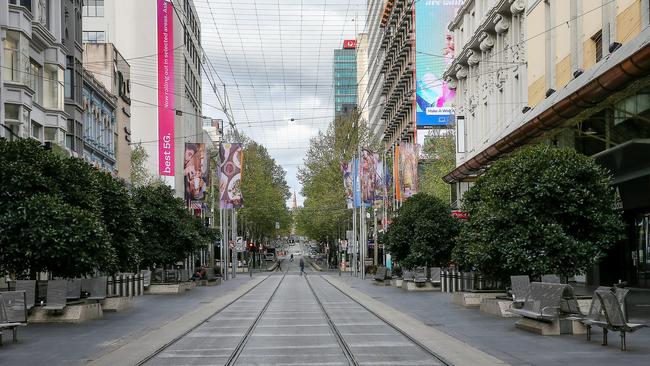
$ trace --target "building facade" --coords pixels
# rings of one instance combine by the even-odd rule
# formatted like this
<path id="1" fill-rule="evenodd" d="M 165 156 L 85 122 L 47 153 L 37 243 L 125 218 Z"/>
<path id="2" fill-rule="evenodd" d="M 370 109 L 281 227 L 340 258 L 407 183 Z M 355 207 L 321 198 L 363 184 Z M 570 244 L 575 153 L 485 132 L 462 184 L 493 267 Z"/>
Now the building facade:
<path id="1" fill-rule="evenodd" d="M 381 26 L 382 16 L 385 1 L 375 0 L 368 1 L 368 41 L 367 62 L 368 72 L 366 76 L 367 80 L 366 92 L 367 94 L 367 102 L 365 102 L 369 120 L 369 130 L 372 135 L 383 140 L 384 130 L 384 123 L 381 118 L 382 108 L 385 97 L 382 93 L 383 78 L 380 77 L 385 55 L 385 51 L 382 47 L 382 42 L 384 30 Z"/>
<path id="2" fill-rule="evenodd" d="M 611 284 L 621 280 L 627 281 L 633 286 L 650 287 L 650 158 L 650 118 L 650 5 L 648 0 L 576 0 L 482 1 L 465 1 L 450 27 L 460 51 L 445 74 L 448 82 L 456 87 L 455 107 L 458 111 L 457 136 L 457 167 L 443 178 L 454 186 L 459 202 L 464 192 L 492 162 L 522 146 L 538 143 L 574 148 L 609 169 L 612 175 L 612 184 L 622 199 L 615 209 L 621 210 L 626 223 L 626 238 L 613 246 L 600 266 L 587 275 L 591 284 Z"/>
<path id="3" fill-rule="evenodd" d="M 369 120 L 369 110 L 368 105 L 369 101 L 368 94 L 368 82 L 369 78 L 368 59 L 368 33 L 360 33 L 357 37 L 357 46 L 356 63 L 357 79 L 356 83 L 357 87 L 357 102 L 360 118 L 364 124 L 368 124 Z"/>
<path id="4" fill-rule="evenodd" d="M 33 138 L 39 141 L 54 143 L 62 147 L 66 146 L 66 135 L 70 130 L 68 124 L 69 116 L 64 107 L 64 71 L 66 67 L 66 56 L 69 51 L 64 44 L 65 14 L 63 1 L 0 0 L 0 37 L 4 49 L 0 57 L 0 120 L 1 124 L 0 137 L 13 138 Z"/>
<path id="5" fill-rule="evenodd" d="M 66 54 L 66 67 L 64 75 L 64 97 L 65 111 L 68 116 L 67 120 L 65 144 L 67 149 L 71 152 L 72 156 L 82 158 L 84 151 L 84 145 L 83 136 L 84 132 L 83 119 L 84 111 L 82 101 L 83 79 L 83 63 L 82 26 L 82 0 L 61 0 L 63 8 L 62 14 L 63 22 L 62 42 L 67 51 Z"/>
<path id="6" fill-rule="evenodd" d="M 83 138 L 84 142 L 83 159 L 98 169 L 117 175 L 118 171 L 116 142 L 118 139 L 118 127 L 116 119 L 117 102 L 118 98 L 107 89 L 93 74 L 84 69 L 83 76 L 82 101 L 83 109 Z"/>
<path id="7" fill-rule="evenodd" d="M 158 97 L 158 51 L 157 0 L 140 1 L 124 0 L 105 1 L 99 0 L 84 6 L 84 22 L 83 37 L 89 41 L 112 43 L 119 51 L 130 65 L 130 89 L 131 139 L 132 143 L 140 143 L 148 153 L 147 168 L 153 176 L 159 176 Z M 201 45 L 201 33 L 199 19 L 192 0 L 169 3 L 169 14 L 173 21 L 174 91 L 175 103 L 173 107 L 175 114 L 174 120 L 175 146 L 173 157 L 175 168 L 174 177 L 165 177 L 166 182 L 174 188 L 178 197 L 183 197 L 183 146 L 185 142 L 203 142 L 202 126 Z"/>
<path id="8" fill-rule="evenodd" d="M 115 131 L 116 136 L 114 145 L 116 164 L 113 170 L 116 176 L 126 180 L 130 180 L 131 164 L 131 130 L 130 65 L 112 43 L 95 43 L 85 42 L 84 47 L 84 67 L 96 81 L 100 82 L 116 100 L 115 117 L 116 122 Z"/>
<path id="9" fill-rule="evenodd" d="M 357 103 L 357 58 L 356 41 L 344 41 L 344 48 L 334 50 L 333 70 L 335 107 L 335 116 L 341 116 L 351 106 L 356 107 Z"/>

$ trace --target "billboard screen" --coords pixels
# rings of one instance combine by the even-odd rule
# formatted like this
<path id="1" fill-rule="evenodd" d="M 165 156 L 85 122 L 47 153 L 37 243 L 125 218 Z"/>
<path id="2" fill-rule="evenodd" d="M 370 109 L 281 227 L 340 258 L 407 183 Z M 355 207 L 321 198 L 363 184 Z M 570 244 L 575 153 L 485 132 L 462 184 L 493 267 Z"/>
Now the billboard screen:
<path id="1" fill-rule="evenodd" d="M 159 174 L 162 176 L 174 176 L 175 172 L 174 159 L 174 120 L 175 116 L 174 87 L 174 72 L 173 21 L 174 12 L 170 0 L 157 0 L 158 70 L 158 114 Z"/>
<path id="2" fill-rule="evenodd" d="M 243 148 L 242 144 L 222 144 L 220 147 L 220 160 L 221 162 L 219 174 L 220 208 L 240 208 L 243 204 L 242 199 L 241 183 L 243 167 Z"/>
<path id="3" fill-rule="evenodd" d="M 185 143 L 184 160 L 184 184 L 185 200 L 191 204 L 201 203 L 205 201 L 209 184 L 208 163 L 206 147 L 204 143 Z"/>
<path id="4" fill-rule="evenodd" d="M 416 100 L 417 104 L 416 123 L 418 129 L 442 128 L 453 122 L 454 111 L 450 104 L 455 94 L 442 79 L 442 75 L 447 66 L 452 62 L 454 55 L 454 46 L 453 35 L 446 29 L 463 1 L 459 0 L 423 0 L 416 2 L 415 8 L 416 26 Z"/>

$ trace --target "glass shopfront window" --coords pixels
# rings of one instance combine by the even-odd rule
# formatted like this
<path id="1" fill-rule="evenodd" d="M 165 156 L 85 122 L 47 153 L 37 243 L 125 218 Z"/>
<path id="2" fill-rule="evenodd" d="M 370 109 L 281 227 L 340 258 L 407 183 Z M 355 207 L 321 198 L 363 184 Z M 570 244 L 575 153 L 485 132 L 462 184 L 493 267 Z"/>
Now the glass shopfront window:
<path id="1" fill-rule="evenodd" d="M 650 213 L 648 213 L 638 217 L 635 223 L 636 237 L 636 247 L 633 248 L 631 255 L 633 268 L 637 277 L 638 286 L 643 287 L 650 287 Z"/>

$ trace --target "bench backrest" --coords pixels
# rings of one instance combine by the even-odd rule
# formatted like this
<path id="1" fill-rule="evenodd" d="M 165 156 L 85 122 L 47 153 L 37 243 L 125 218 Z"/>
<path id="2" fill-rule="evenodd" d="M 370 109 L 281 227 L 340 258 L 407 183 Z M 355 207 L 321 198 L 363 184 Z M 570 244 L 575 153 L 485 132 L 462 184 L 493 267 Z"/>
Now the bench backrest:
<path id="1" fill-rule="evenodd" d="M 82 287 L 83 291 L 88 292 L 90 299 L 103 299 L 107 297 L 107 288 L 108 278 L 104 276 L 98 277 L 87 279 L 82 279 Z"/>
<path id="2" fill-rule="evenodd" d="M 605 320 L 602 308 L 601 303 L 597 295 L 597 291 L 608 291 L 612 292 L 612 288 L 605 286 L 599 286 L 594 292 L 592 300 L 587 317 L 594 320 Z M 625 304 L 626 298 L 630 290 L 623 288 L 614 288 L 613 294 L 617 299 L 619 306 L 624 317 L 627 319 L 626 312 L 626 308 Z"/>
<path id="3" fill-rule="evenodd" d="M 440 282 L 441 280 L 441 268 L 439 267 L 433 267 L 430 269 L 431 277 L 431 281 L 434 282 Z"/>
<path id="4" fill-rule="evenodd" d="M 557 284 L 561 283 L 560 277 L 558 275 L 552 274 L 548 274 L 546 275 L 542 275 L 541 278 L 541 282 L 546 283 L 553 283 Z"/>
<path id="5" fill-rule="evenodd" d="M 0 305 L 2 308 L 0 311 L 0 322 L 21 323 L 27 323 L 26 295 L 25 291 L 13 291 L 9 292 L 0 292 Z"/>
<path id="6" fill-rule="evenodd" d="M 425 281 L 427 277 L 426 271 L 426 267 L 417 267 L 415 270 L 414 277 L 416 281 Z"/>
<path id="7" fill-rule="evenodd" d="M 166 271 L 162 269 L 155 269 L 152 274 L 152 279 L 151 277 L 152 282 L 156 283 L 160 283 L 165 282 L 166 278 L 165 277 Z"/>
<path id="8" fill-rule="evenodd" d="M 525 300 L 529 290 L 530 286 L 530 279 L 528 275 L 519 275 L 510 277 L 511 281 L 511 287 L 514 298 L 514 301 L 520 302 Z"/>
<path id="9" fill-rule="evenodd" d="M 189 275 L 186 269 L 181 269 L 183 270 L 179 270 L 179 276 L 178 278 L 180 282 L 185 282 L 189 281 Z"/>
<path id="10" fill-rule="evenodd" d="M 375 279 L 380 280 L 382 280 L 386 279 L 387 273 L 387 268 L 385 267 L 377 267 L 377 269 L 375 275 Z"/>
<path id="11" fill-rule="evenodd" d="M 15 284 L 15 291 L 24 291 L 26 299 L 26 306 L 28 310 L 35 306 L 36 296 L 36 286 L 37 284 L 35 280 L 17 280 Z"/>
<path id="12" fill-rule="evenodd" d="M 604 311 L 605 318 L 610 325 L 616 327 L 622 327 L 626 326 L 626 321 L 620 306 L 617 298 L 615 294 L 608 290 L 597 290 L 596 294 L 599 300 Z"/>
<path id="13" fill-rule="evenodd" d="M 579 308 L 572 287 L 565 284 L 560 284 L 533 282 L 530 285 L 530 290 L 527 295 L 522 309 L 530 311 L 542 315 L 558 315 L 561 313 L 579 313 Z"/>
<path id="14" fill-rule="evenodd" d="M 67 280 L 48 280 L 47 283 L 47 296 L 46 298 L 47 306 L 65 306 L 67 297 Z"/>
<path id="15" fill-rule="evenodd" d="M 82 283 L 81 279 L 69 279 L 67 283 L 67 299 L 72 300 L 78 299 L 81 297 Z"/>
<path id="16" fill-rule="evenodd" d="M 413 272 L 404 270 L 402 278 L 405 280 L 411 280 L 415 277 L 414 276 Z"/>
<path id="17" fill-rule="evenodd" d="M 152 272 L 149 270 L 141 270 L 140 272 L 143 277 L 143 285 L 144 287 L 148 287 L 151 283 L 152 276 Z"/>

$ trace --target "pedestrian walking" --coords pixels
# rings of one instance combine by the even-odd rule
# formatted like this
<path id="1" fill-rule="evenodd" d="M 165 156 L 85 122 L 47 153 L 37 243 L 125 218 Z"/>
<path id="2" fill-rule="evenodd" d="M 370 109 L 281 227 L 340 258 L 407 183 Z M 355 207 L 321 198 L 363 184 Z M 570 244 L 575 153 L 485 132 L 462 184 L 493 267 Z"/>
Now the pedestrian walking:
<path id="1" fill-rule="evenodd" d="M 290 256 L 290 262 L 293 262 L 294 258 L 293 252 Z"/>
<path id="2" fill-rule="evenodd" d="M 304 272 L 304 261 L 302 257 L 301 257 L 299 262 L 300 270 L 300 276 L 301 274 L 301 277 Z"/>

